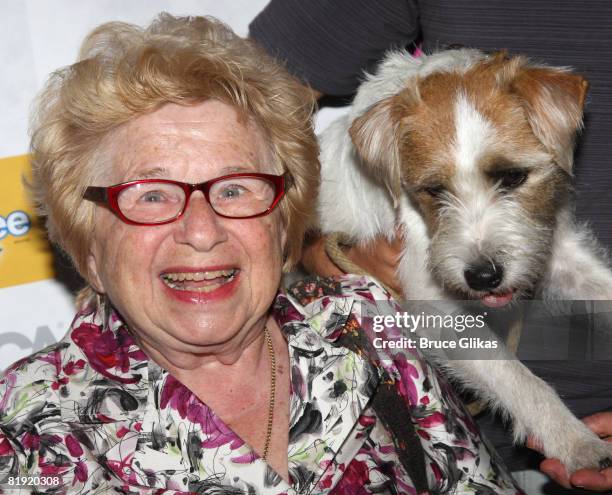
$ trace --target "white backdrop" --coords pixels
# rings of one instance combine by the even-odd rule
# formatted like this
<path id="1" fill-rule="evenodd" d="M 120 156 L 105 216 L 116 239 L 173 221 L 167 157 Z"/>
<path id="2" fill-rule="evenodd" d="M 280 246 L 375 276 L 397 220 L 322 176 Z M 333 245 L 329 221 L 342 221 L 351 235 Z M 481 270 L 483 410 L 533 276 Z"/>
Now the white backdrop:
<path id="1" fill-rule="evenodd" d="M 80 42 L 91 29 L 106 21 L 117 20 L 147 25 L 158 12 L 165 11 L 177 15 L 212 15 L 226 22 L 239 34 L 246 35 L 249 21 L 266 5 L 267 0 L 9 0 L 0 4 L 0 66 L 2 70 L 0 81 L 0 158 L 26 154 L 28 150 L 27 122 L 29 105 L 44 83 L 49 73 L 57 68 L 74 62 Z M 63 285 L 54 279 L 0 288 L 0 371 L 16 360 L 58 340 L 66 332 L 74 313 L 71 295 Z M 320 120 L 327 122 L 337 111 L 320 115 Z M 0 167 L 0 181 L 4 178 Z"/>

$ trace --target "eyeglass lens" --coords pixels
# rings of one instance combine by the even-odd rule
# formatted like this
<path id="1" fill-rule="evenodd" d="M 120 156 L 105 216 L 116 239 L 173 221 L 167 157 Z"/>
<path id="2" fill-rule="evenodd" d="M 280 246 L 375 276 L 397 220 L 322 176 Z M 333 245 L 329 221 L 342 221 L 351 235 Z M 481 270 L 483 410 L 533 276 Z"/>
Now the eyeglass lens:
<path id="1" fill-rule="evenodd" d="M 179 185 L 161 182 L 148 182 L 135 184 L 121 191 L 118 197 L 118 205 L 123 215 L 131 221 L 147 223 L 163 222 L 179 216 L 184 207 L 186 198 L 185 191 Z M 275 197 L 275 185 L 264 178 L 244 177 L 237 177 L 219 181 L 213 184 L 209 192 L 210 204 L 214 211 L 221 215 L 238 218 L 256 215 L 264 212 L 273 204 Z"/>

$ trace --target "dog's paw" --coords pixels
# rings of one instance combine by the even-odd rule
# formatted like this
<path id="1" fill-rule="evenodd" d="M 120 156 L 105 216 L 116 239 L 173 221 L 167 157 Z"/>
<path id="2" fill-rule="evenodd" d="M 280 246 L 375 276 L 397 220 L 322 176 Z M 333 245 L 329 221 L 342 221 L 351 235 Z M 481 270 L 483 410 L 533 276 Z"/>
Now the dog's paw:
<path id="1" fill-rule="evenodd" d="M 565 443 L 564 452 L 549 453 L 547 447 L 545 450 L 547 457 L 553 457 L 559 459 L 564 465 L 568 473 L 572 473 L 579 469 L 590 469 L 601 470 L 606 468 L 612 466 L 612 443 L 600 439 L 589 430 L 588 432 L 583 432 L 579 435 L 569 435 L 574 437 L 572 441 L 567 437 L 563 443 Z"/>

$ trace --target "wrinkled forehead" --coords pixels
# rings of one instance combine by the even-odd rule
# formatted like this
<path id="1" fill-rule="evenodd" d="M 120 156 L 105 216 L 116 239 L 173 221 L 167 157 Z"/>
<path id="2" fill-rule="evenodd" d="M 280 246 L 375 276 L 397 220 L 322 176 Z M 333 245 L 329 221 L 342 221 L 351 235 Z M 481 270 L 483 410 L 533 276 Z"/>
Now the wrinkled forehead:
<path id="1" fill-rule="evenodd" d="M 271 160 L 266 134 L 254 120 L 242 116 L 234 107 L 216 100 L 208 100 L 194 105 L 167 104 L 153 112 L 133 119 L 114 131 L 107 144 L 111 158 L 110 172 L 117 181 L 144 177 L 150 169 L 167 169 L 176 179 L 183 180 L 182 174 L 214 175 L 228 168 L 252 167 L 257 171 Z M 205 180 L 194 176 L 192 180 Z"/>
<path id="2" fill-rule="evenodd" d="M 491 166 L 495 161 L 512 159 L 517 161 L 534 160 L 534 154 L 542 155 L 543 148 L 531 129 L 520 101 L 516 96 L 497 84 L 495 74 L 472 70 L 464 74 L 454 73 L 437 73 L 417 81 L 418 101 L 400 110 L 404 114 L 399 116 L 404 134 L 402 154 L 404 163 L 408 165 L 404 170 L 407 180 L 418 180 L 421 175 L 436 171 L 450 176 L 460 171 L 476 170 Z M 406 91 L 414 91 L 414 87 Z"/>

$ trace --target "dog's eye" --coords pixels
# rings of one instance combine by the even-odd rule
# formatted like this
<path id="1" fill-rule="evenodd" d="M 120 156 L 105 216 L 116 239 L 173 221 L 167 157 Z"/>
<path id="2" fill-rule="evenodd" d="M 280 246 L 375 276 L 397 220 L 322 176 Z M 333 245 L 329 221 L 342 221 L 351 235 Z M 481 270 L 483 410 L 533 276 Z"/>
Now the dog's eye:
<path id="1" fill-rule="evenodd" d="M 516 188 L 525 182 L 528 176 L 528 171 L 524 169 L 514 169 L 512 170 L 508 170 L 495 174 L 494 178 L 498 181 L 501 188 L 508 190 L 514 189 Z"/>
<path id="2" fill-rule="evenodd" d="M 445 190 L 443 186 L 441 185 L 436 185 L 434 186 L 425 187 L 424 186 L 423 191 L 430 195 L 431 197 L 438 198 Z"/>

